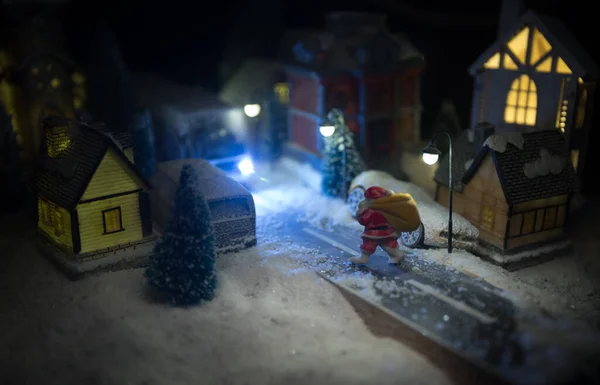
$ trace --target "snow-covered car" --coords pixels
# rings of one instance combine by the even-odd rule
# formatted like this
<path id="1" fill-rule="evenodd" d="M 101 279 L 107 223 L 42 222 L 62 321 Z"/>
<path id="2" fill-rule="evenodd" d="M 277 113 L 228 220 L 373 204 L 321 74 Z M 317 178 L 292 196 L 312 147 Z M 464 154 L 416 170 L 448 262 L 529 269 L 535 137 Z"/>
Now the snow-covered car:
<path id="1" fill-rule="evenodd" d="M 199 189 L 207 201 L 210 210 L 215 239 L 215 248 L 222 253 L 250 247 L 256 245 L 256 215 L 253 197 L 242 185 L 225 174 L 225 172 L 203 159 L 178 159 L 159 163 L 155 174 L 150 181 L 153 188 L 150 194 L 151 207 L 154 226 L 159 232 L 164 229 L 169 219 L 173 200 L 176 191 L 181 170 L 184 164 L 191 164 L 196 170 L 199 177 Z"/>
<path id="2" fill-rule="evenodd" d="M 388 173 L 374 170 L 369 170 L 358 175 L 352 182 L 348 191 L 347 203 L 352 215 L 356 217 L 359 203 L 364 199 L 364 193 L 370 186 L 379 186 L 392 191 L 407 193 L 413 197 L 417 204 L 421 218 L 421 225 L 417 230 L 400 234 L 400 242 L 407 247 L 416 248 L 426 246 L 441 246 L 447 244 L 448 218 L 448 209 L 434 201 L 433 197 L 419 187 L 411 183 L 397 180 Z M 476 227 L 463 217 L 454 212 L 453 217 L 453 240 L 462 243 L 471 243 L 477 240 L 479 233 Z"/>

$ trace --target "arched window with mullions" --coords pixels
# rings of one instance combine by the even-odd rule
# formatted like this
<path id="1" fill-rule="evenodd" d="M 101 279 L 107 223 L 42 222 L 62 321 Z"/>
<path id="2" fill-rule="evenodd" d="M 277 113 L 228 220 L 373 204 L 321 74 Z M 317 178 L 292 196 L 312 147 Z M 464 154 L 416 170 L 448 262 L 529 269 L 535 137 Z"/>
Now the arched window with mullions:
<path id="1" fill-rule="evenodd" d="M 506 123 L 533 126 L 536 124 L 537 107 L 537 89 L 533 80 L 527 75 L 523 74 L 516 78 L 512 83 L 506 99 L 504 118 Z"/>

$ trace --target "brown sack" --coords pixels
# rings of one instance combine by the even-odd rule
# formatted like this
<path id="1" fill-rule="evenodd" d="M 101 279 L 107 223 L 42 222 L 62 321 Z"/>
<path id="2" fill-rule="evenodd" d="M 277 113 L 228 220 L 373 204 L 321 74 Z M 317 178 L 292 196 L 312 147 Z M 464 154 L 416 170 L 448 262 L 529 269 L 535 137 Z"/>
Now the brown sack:
<path id="1" fill-rule="evenodd" d="M 416 231 L 420 225 L 421 221 L 416 203 L 410 194 L 404 193 L 395 193 L 375 200 L 367 199 L 361 202 L 361 207 L 369 208 L 381 212 L 389 223 L 395 229 L 397 233 Z"/>

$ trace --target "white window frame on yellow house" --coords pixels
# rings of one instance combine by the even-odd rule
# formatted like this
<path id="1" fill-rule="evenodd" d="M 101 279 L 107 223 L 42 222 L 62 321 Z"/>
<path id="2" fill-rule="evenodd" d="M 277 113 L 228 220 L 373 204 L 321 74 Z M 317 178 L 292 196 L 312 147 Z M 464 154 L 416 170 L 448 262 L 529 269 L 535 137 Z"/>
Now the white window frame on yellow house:
<path id="1" fill-rule="evenodd" d="M 115 207 L 104 210 L 102 212 L 103 227 L 104 233 L 102 234 L 110 234 L 122 231 L 124 231 L 122 220 L 122 213 L 120 205 L 119 207 Z"/>
<path id="2" fill-rule="evenodd" d="M 533 80 L 527 74 L 521 74 L 513 81 L 507 95 L 505 107 L 504 119 L 506 123 L 533 126 L 536 124 L 538 100 L 537 95 L 537 88 Z"/>
<path id="3" fill-rule="evenodd" d="M 481 222 L 483 226 L 489 229 L 493 229 L 494 219 L 494 213 L 492 207 L 488 206 L 483 206 L 481 214 Z"/>

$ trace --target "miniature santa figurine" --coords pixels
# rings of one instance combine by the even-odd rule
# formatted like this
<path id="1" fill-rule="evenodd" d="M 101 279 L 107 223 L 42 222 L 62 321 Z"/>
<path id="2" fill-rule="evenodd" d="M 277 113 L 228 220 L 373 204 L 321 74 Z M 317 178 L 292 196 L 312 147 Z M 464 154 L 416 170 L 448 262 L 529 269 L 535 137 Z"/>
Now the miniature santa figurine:
<path id="1" fill-rule="evenodd" d="M 361 236 L 363 242 L 360 246 L 362 253 L 360 257 L 349 259 L 354 264 L 366 264 L 379 245 L 389 256 L 388 263 L 400 263 L 405 254 L 399 249 L 398 240 L 400 233 L 414 231 L 420 226 L 421 221 L 415 201 L 409 194 L 401 193 L 396 193 L 378 186 L 374 186 L 367 189 L 364 194 L 365 198 L 359 205 L 359 211 L 357 212 L 358 222 L 365 227 L 364 231 Z"/>

